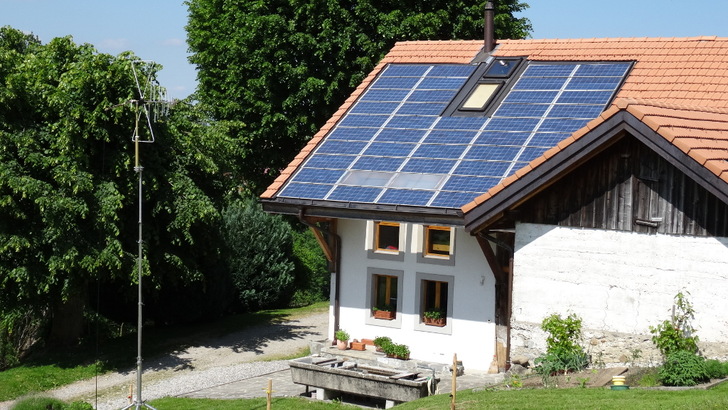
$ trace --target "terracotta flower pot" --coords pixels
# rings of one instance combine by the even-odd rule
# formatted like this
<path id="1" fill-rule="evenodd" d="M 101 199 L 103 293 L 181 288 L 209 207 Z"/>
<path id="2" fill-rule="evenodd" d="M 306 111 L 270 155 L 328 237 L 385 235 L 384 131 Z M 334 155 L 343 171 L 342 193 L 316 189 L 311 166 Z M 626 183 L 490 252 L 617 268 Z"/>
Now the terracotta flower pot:
<path id="1" fill-rule="evenodd" d="M 396 316 L 396 312 L 392 311 L 376 310 L 372 313 L 374 313 L 374 317 L 377 319 L 388 320 L 394 320 Z"/>
<path id="2" fill-rule="evenodd" d="M 345 341 L 337 340 L 337 348 L 340 350 L 347 350 L 348 346 L 348 341 Z"/>
<path id="3" fill-rule="evenodd" d="M 424 323 L 427 325 L 440 327 L 444 327 L 446 324 L 445 318 L 432 318 L 424 317 Z"/>
<path id="4" fill-rule="evenodd" d="M 360 351 L 364 351 L 366 346 L 365 343 L 361 342 L 356 342 L 352 341 L 350 345 L 352 350 Z"/>

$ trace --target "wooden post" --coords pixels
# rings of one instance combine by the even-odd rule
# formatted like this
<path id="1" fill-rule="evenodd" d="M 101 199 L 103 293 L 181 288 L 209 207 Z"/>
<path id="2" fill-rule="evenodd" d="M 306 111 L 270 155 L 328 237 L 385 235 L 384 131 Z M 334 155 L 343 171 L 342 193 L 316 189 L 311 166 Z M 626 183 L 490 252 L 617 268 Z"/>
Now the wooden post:
<path id="1" fill-rule="evenodd" d="M 456 382 L 457 374 L 457 354 L 455 353 L 453 357 L 452 371 L 451 386 L 451 404 L 450 409 L 455 410 L 456 394 L 456 388 L 457 380 Z"/>
<path id="2" fill-rule="evenodd" d="M 128 400 L 129 404 L 132 404 L 133 392 L 133 384 L 130 384 L 129 387 L 129 391 Z"/>
<path id="3" fill-rule="evenodd" d="M 268 387 L 266 391 L 267 395 L 267 405 L 266 409 L 269 410 L 271 410 L 271 405 L 272 385 L 272 379 L 269 378 L 268 381 Z"/>

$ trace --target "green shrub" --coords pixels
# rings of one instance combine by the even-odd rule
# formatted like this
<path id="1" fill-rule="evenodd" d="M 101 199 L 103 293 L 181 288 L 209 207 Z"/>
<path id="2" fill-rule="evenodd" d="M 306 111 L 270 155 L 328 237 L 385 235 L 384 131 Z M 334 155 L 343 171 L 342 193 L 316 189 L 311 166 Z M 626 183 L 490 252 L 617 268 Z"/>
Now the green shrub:
<path id="1" fill-rule="evenodd" d="M 330 280 L 330 274 L 328 268 L 328 262 L 316 239 L 309 229 L 299 231 L 293 231 L 293 260 L 295 267 L 294 292 L 290 302 L 290 307 L 297 307 L 306 306 L 321 301 L 328 300 L 328 295 Z"/>
<path id="2" fill-rule="evenodd" d="M 294 264 L 291 259 L 293 244 L 291 226 L 279 216 L 266 214 L 253 197 L 231 203 L 222 213 L 223 219 L 222 235 L 225 240 L 227 265 L 230 270 L 233 283 L 237 290 L 240 301 L 245 309 L 252 310 L 279 307 L 287 302 L 293 290 L 293 278 Z"/>
<path id="3" fill-rule="evenodd" d="M 650 331 L 653 335 L 652 340 L 655 345 L 661 352 L 665 358 L 673 353 L 680 351 L 688 351 L 694 353 L 698 351 L 697 341 L 700 339 L 694 334 L 695 330 L 690 323 L 694 316 L 695 311 L 683 292 L 679 292 L 675 297 L 672 312 L 671 320 L 666 320 L 654 327 L 650 326 Z"/>
<path id="4" fill-rule="evenodd" d="M 539 357 L 534 360 L 535 367 L 534 370 L 545 378 L 555 374 L 581 370 L 585 368 L 589 365 L 589 358 L 580 345 L 582 321 L 577 315 L 572 313 L 564 319 L 559 315 L 553 314 L 545 318 L 542 323 L 541 328 L 550 334 L 547 338 L 547 353 Z"/>
<path id="5" fill-rule="evenodd" d="M 728 373 L 726 373 L 726 367 L 724 363 L 721 363 L 719 360 L 711 359 L 705 361 L 705 366 L 708 377 L 712 379 L 716 379 L 725 377 Z"/>
<path id="6" fill-rule="evenodd" d="M 36 410 L 40 409 L 47 410 L 93 410 L 93 405 L 79 401 L 68 404 L 58 399 L 47 397 L 31 397 L 19 401 L 10 409 L 15 410 Z"/>
<path id="7" fill-rule="evenodd" d="M 658 374 L 661 381 L 664 385 L 671 386 L 692 386 L 710 380 L 706 368 L 705 359 L 693 352 L 683 350 L 674 352 L 667 356 L 665 361 Z"/>
<path id="8" fill-rule="evenodd" d="M 379 336 L 381 337 L 376 337 L 373 341 L 374 345 L 379 348 L 382 349 L 387 345 L 392 343 L 392 342 L 391 338 L 384 336 Z"/>

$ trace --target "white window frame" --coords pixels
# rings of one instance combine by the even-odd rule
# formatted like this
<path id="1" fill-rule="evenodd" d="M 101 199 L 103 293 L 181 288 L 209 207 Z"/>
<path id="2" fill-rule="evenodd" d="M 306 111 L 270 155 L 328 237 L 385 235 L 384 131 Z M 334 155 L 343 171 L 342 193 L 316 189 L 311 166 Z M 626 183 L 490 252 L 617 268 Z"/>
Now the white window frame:
<path id="1" fill-rule="evenodd" d="M 367 258 L 374 259 L 396 261 L 404 261 L 406 242 L 406 238 L 407 224 L 387 221 L 367 221 L 366 235 L 367 237 Z M 398 250 L 394 251 L 392 250 L 378 249 L 377 245 L 378 233 L 378 227 L 380 223 L 391 224 L 395 223 L 399 225 L 399 243 Z"/>
<path id="2" fill-rule="evenodd" d="M 417 263 L 423 263 L 450 266 L 455 266 L 455 238 L 457 231 L 454 227 L 449 227 L 440 225 L 421 225 L 418 233 L 417 234 L 419 240 L 417 252 Z M 447 255 L 427 254 L 427 248 L 428 239 L 427 237 L 430 226 L 434 228 L 449 228 L 450 232 L 450 245 L 449 254 Z"/>

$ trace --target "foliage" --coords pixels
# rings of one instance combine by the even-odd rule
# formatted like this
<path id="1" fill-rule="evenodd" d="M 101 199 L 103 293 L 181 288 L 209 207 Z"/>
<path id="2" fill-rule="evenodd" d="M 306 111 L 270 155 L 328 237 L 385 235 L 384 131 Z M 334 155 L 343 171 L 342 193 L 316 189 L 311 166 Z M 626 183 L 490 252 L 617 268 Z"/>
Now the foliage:
<path id="1" fill-rule="evenodd" d="M 429 310 L 424 312 L 423 315 L 425 318 L 432 319 L 439 319 L 443 317 L 443 313 L 440 309 L 437 309 L 433 310 Z"/>
<path id="2" fill-rule="evenodd" d="M 401 40 L 482 39 L 484 0 L 435 0 L 403 2 L 376 2 L 369 0 L 241 0 L 233 1 L 211 0 L 187 0 L 189 15 L 187 30 L 192 63 L 197 67 L 199 84 L 196 95 L 215 121 L 236 142 L 233 151 L 239 162 L 232 171 L 236 181 L 242 181 L 251 193 L 260 193 L 334 112 L 394 43 Z M 497 38 L 524 38 L 532 29 L 527 18 L 517 18 L 514 14 L 527 8 L 527 4 L 514 0 L 498 1 L 495 20 Z"/>
<path id="3" fill-rule="evenodd" d="M 386 343 L 381 346 L 382 350 L 386 355 L 405 360 L 409 359 L 410 351 L 407 345 L 403 344 L 392 343 Z"/>
<path id="4" fill-rule="evenodd" d="M 718 360 L 714 359 L 710 359 L 705 361 L 706 374 L 711 379 L 716 379 L 723 378 L 728 376 L 728 362 L 722 363 Z"/>
<path id="5" fill-rule="evenodd" d="M 699 340 L 690 322 L 694 317 L 695 311 L 685 294 L 689 295 L 689 292 L 679 292 L 675 297 L 672 311 L 671 320 L 666 320 L 654 327 L 650 326 L 650 331 L 653 335 L 652 340 L 655 345 L 661 352 L 665 358 L 673 353 L 680 351 L 697 352 L 698 348 L 697 344 Z"/>
<path id="6" fill-rule="evenodd" d="M 372 307 L 372 311 L 382 311 L 389 312 L 394 311 L 396 310 L 396 306 L 391 304 L 383 304 Z"/>
<path id="7" fill-rule="evenodd" d="M 679 350 L 669 354 L 666 359 L 658 374 L 659 378 L 664 385 L 671 386 L 691 386 L 710 380 L 706 370 L 705 359 L 693 352 L 685 350 Z"/>
<path id="8" fill-rule="evenodd" d="M 391 338 L 384 336 L 377 336 L 373 341 L 374 345 L 377 347 L 382 348 L 386 345 L 391 344 L 392 342 Z"/>
<path id="9" fill-rule="evenodd" d="M 554 374 L 581 370 L 587 367 L 589 363 L 589 359 L 587 355 L 579 344 L 581 338 L 582 320 L 574 313 L 564 318 L 557 314 L 553 314 L 545 318 L 542 323 L 541 328 L 550 334 L 547 338 L 547 353 L 539 357 L 534 360 L 535 367 L 534 370 L 546 378 Z"/>
<path id="10" fill-rule="evenodd" d="M 279 307 L 287 300 L 292 290 L 294 265 L 290 258 L 293 240 L 290 226 L 278 216 L 265 213 L 253 197 L 232 202 L 223 212 L 223 230 L 222 235 L 227 245 L 226 260 L 241 303 L 246 310 L 257 310 L 262 308 Z"/>
<path id="11" fill-rule="evenodd" d="M 136 97 L 136 85 L 130 64 L 138 59 L 127 52 L 116 57 L 99 53 L 89 44 L 75 45 L 70 37 L 56 38 L 44 45 L 34 37 L 5 26 L 0 29 L 0 137 L 3 142 L 0 152 L 0 288 L 0 316 L 19 308 L 30 312 L 36 320 L 50 320 L 50 339 L 61 344 L 74 344 L 83 330 L 83 315 L 90 283 L 100 283 L 100 292 L 109 305 L 101 308 L 110 316 L 122 317 L 127 310 L 135 313 L 136 298 L 138 229 L 138 174 L 134 172 L 134 148 L 129 139 L 135 122 L 134 108 L 124 103 Z M 155 123 L 156 144 L 144 144 L 140 152 L 144 186 L 143 210 L 145 258 L 143 266 L 147 310 L 153 318 L 160 306 L 173 306 L 182 314 L 206 311 L 199 304 L 179 303 L 210 288 L 211 276 L 221 272 L 210 268 L 218 262 L 218 200 L 228 185 L 221 173 L 226 168 L 216 160 L 224 141 L 202 135 L 207 119 L 201 109 L 181 101 L 173 106 L 168 117 Z M 137 65 L 143 88 L 148 77 L 154 78 L 160 67 L 152 62 Z"/>
<path id="12" fill-rule="evenodd" d="M 295 290 L 290 303 L 292 307 L 303 306 L 328 299 L 328 294 L 330 279 L 330 274 L 328 270 L 326 258 L 314 236 L 309 229 L 301 231 L 293 230 L 293 259 L 295 266 L 295 275 L 294 284 Z"/>
<path id="13" fill-rule="evenodd" d="M 79 401 L 68 404 L 58 399 L 47 397 L 32 397 L 30 398 L 24 399 L 15 404 L 11 409 L 14 410 L 35 410 L 39 409 L 52 410 L 93 410 L 93 405 Z"/>
<path id="14" fill-rule="evenodd" d="M 347 341 L 350 339 L 350 336 L 345 330 L 341 329 L 340 329 L 335 332 L 335 337 L 337 340 L 346 342 Z"/>
<path id="15" fill-rule="evenodd" d="M 21 359 L 26 355 L 41 335 L 45 323 L 39 319 L 29 311 L 20 309 L 16 309 L 0 316 L 0 371 L 19 364 Z"/>

